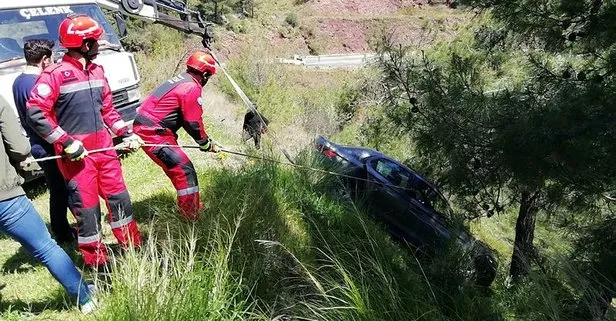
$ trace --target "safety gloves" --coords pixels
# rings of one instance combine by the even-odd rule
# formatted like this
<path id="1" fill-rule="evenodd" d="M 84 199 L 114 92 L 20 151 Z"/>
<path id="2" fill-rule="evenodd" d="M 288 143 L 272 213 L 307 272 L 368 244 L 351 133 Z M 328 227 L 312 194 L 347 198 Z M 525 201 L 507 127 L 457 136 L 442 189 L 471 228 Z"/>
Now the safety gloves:
<path id="1" fill-rule="evenodd" d="M 142 139 L 137 135 L 133 133 L 129 133 L 128 136 L 125 137 L 121 140 L 123 141 L 118 147 L 122 149 L 130 150 L 131 152 L 135 151 L 141 147 L 144 143 Z"/>
<path id="2" fill-rule="evenodd" d="M 201 144 L 199 147 L 201 151 L 206 152 L 211 152 L 218 153 L 219 151 L 219 149 L 217 145 L 208 137 L 205 143 Z"/>
<path id="3" fill-rule="evenodd" d="M 78 140 L 74 140 L 70 145 L 65 148 L 64 147 L 64 152 L 68 155 L 72 162 L 73 161 L 78 161 L 82 160 L 86 157 L 88 156 L 88 152 L 84 147 L 82 142 Z"/>

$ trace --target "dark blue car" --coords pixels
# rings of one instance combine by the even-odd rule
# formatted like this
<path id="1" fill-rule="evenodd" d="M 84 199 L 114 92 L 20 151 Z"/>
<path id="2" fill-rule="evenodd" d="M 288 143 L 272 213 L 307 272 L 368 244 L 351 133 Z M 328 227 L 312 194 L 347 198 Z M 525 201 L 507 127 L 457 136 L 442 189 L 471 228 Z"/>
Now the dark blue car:
<path id="1" fill-rule="evenodd" d="M 320 135 L 315 138 L 315 148 L 323 155 L 334 163 L 338 172 L 360 179 L 345 179 L 353 197 L 366 205 L 370 213 L 385 224 L 390 233 L 395 237 L 411 244 L 416 248 L 428 253 L 440 246 L 444 246 L 454 238 L 464 251 L 469 251 L 473 257 L 474 267 L 473 273 L 478 285 L 489 286 L 495 278 L 498 265 L 493 251 L 484 243 L 473 238 L 470 234 L 454 225 L 451 220 L 452 209 L 446 198 L 433 184 L 411 169 L 386 155 L 370 149 L 335 144 Z"/>

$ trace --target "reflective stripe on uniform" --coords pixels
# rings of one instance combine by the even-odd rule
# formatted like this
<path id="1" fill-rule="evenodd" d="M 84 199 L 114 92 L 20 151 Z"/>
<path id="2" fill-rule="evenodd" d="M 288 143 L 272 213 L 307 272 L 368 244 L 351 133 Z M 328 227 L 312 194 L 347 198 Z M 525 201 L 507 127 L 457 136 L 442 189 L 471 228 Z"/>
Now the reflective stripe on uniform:
<path id="1" fill-rule="evenodd" d="M 114 132 L 122 128 L 126 127 L 126 123 L 122 120 L 119 120 L 114 123 L 111 128 Z"/>
<path id="2" fill-rule="evenodd" d="M 193 187 L 190 187 L 185 189 L 179 190 L 177 192 L 177 196 L 183 196 L 193 194 L 198 192 L 199 191 L 199 187 L 197 186 Z"/>
<path id="3" fill-rule="evenodd" d="M 52 133 L 44 138 L 48 143 L 52 144 L 56 141 L 63 135 L 66 133 L 62 128 L 58 127 L 56 127 L 56 129 L 52 131 Z"/>
<path id="4" fill-rule="evenodd" d="M 133 217 L 131 216 L 122 219 L 115 222 L 111 222 L 109 223 L 111 228 L 113 229 L 118 228 L 120 228 L 129 224 L 133 221 Z"/>
<path id="5" fill-rule="evenodd" d="M 81 244 L 85 244 L 97 242 L 101 240 L 101 234 L 99 233 L 97 234 L 92 236 L 86 237 L 78 236 L 78 243 Z"/>
<path id="6" fill-rule="evenodd" d="M 87 89 L 94 88 L 102 88 L 104 85 L 104 80 L 89 80 L 91 81 L 87 81 L 79 82 L 67 85 L 60 86 L 60 93 L 63 94 L 75 92 Z"/>

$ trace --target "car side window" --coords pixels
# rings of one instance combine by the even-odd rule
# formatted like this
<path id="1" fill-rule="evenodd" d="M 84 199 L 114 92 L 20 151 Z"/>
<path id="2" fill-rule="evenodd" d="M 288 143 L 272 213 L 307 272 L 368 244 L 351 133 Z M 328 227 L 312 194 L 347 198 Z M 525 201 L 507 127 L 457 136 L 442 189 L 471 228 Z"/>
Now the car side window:
<path id="1" fill-rule="evenodd" d="M 394 162 L 386 159 L 379 159 L 372 163 L 372 167 L 392 184 L 401 188 L 414 199 L 426 206 L 442 214 L 447 214 L 449 208 L 446 200 L 442 199 L 439 193 L 426 184 L 421 180 L 414 179 L 415 175 Z"/>
<path id="2" fill-rule="evenodd" d="M 429 187 L 425 188 L 422 192 L 430 207 L 436 211 L 442 214 L 447 214 L 449 209 L 447 201 L 440 196 L 436 191 Z"/>
<path id="3" fill-rule="evenodd" d="M 395 163 L 391 161 L 384 159 L 380 159 L 373 163 L 373 167 L 378 173 L 384 177 L 391 183 L 396 186 L 406 189 L 411 187 L 411 180 L 413 174 Z"/>

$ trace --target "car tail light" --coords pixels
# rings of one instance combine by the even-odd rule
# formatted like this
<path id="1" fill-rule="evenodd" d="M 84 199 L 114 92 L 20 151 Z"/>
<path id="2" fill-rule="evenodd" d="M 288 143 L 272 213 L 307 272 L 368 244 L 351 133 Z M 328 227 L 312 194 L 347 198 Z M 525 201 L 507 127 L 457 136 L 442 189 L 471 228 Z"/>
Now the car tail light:
<path id="1" fill-rule="evenodd" d="M 317 143 L 316 142 L 315 146 L 322 154 L 331 159 L 331 158 L 335 158 L 337 155 L 337 153 L 331 149 L 324 145 Z"/>
<path id="2" fill-rule="evenodd" d="M 337 156 L 336 152 L 329 148 L 324 146 L 322 150 L 322 152 L 326 157 L 331 158 L 335 158 Z"/>

